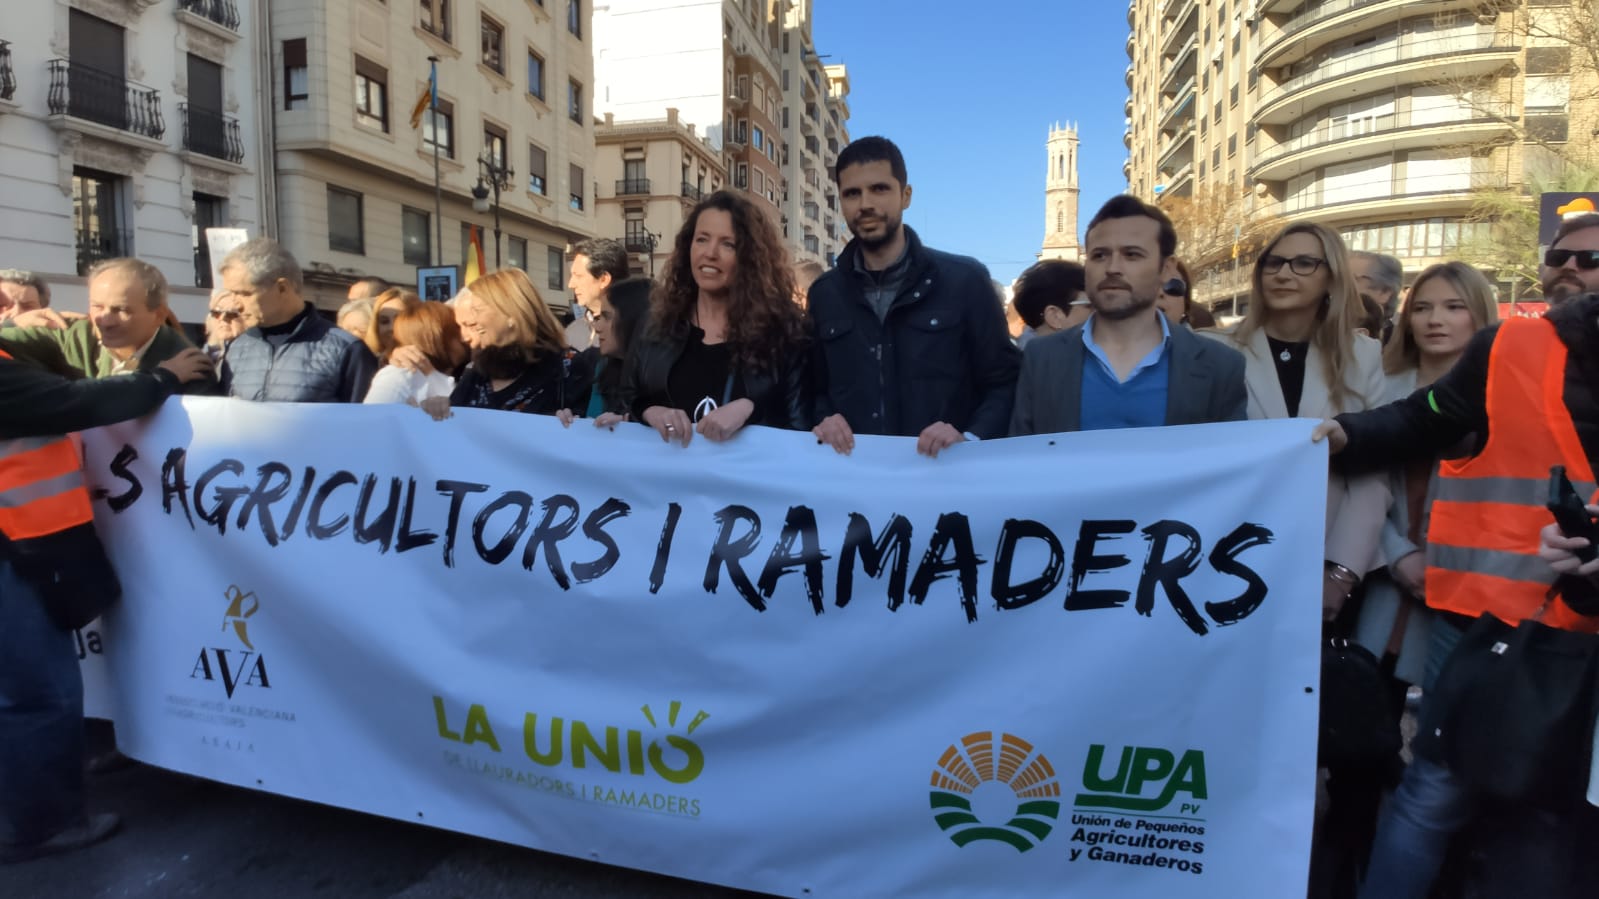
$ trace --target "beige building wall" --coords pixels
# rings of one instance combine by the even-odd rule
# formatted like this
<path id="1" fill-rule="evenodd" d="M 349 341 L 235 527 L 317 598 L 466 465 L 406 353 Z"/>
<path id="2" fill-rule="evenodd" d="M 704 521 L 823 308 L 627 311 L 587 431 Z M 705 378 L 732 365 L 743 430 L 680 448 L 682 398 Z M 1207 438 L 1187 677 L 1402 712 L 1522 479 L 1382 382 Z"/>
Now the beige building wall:
<path id="1" fill-rule="evenodd" d="M 1526 153 L 1518 121 L 1564 143 L 1588 111 L 1571 109 L 1569 70 L 1538 51 L 1521 26 L 1530 7 L 1510 1 L 1487 10 L 1472 0 L 1259 0 L 1133 0 L 1129 5 L 1127 133 L 1128 159 L 1124 170 L 1133 193 L 1168 205 L 1183 197 L 1240 219 L 1319 220 L 1338 228 L 1352 248 L 1397 255 L 1410 278 L 1426 265 L 1449 258 L 1482 231 L 1467 219 L 1478 191 L 1520 185 L 1535 154 Z M 1224 302 L 1247 291 L 1247 263 L 1234 275 L 1230 260 L 1195 276 L 1201 300 Z M 1549 14 L 1543 5 L 1529 14 Z"/>
<path id="2" fill-rule="evenodd" d="M 475 3 L 386 3 L 378 0 L 274 0 L 271 51 L 276 122 L 280 237 L 306 269 L 310 291 L 322 308 L 336 308 L 349 282 L 370 275 L 414 286 L 418 265 L 464 265 L 464 225 L 480 226 L 487 269 L 496 268 L 493 212 L 473 212 L 473 187 L 504 172 L 499 198 L 502 265 L 525 268 L 552 307 L 566 309 L 564 261 L 567 245 L 596 233 L 592 56 L 587 3 L 530 4 L 524 0 L 479 0 Z M 428 84 L 429 56 L 437 56 L 440 123 L 442 219 L 435 208 L 434 163 L 427 112 L 421 128 L 411 128 L 410 113 Z"/>
<path id="3" fill-rule="evenodd" d="M 596 175 L 601 185 L 616 185 L 614 194 L 602 196 L 597 203 L 596 222 L 599 235 L 621 238 L 629 253 L 631 273 L 653 276 L 663 271 L 677 236 L 693 207 L 703 197 L 723 188 L 728 181 L 719 155 L 693 126 L 679 121 L 677 109 L 668 109 L 665 119 L 616 122 L 610 113 L 596 129 Z"/>

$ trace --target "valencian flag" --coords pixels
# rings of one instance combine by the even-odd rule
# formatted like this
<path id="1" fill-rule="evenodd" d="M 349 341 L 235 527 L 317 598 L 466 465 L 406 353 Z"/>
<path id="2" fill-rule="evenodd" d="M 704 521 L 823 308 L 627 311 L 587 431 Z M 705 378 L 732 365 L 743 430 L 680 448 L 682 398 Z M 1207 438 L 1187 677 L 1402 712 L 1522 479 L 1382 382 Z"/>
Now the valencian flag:
<path id="1" fill-rule="evenodd" d="M 417 99 L 412 111 L 410 119 L 410 124 L 413 129 L 420 127 L 424 112 L 431 107 L 436 108 L 437 87 L 436 78 L 436 68 L 430 67 L 430 73 L 428 83 Z"/>
<path id="2" fill-rule="evenodd" d="M 469 226 L 469 232 L 470 248 L 465 261 L 465 271 L 462 286 L 470 285 L 484 274 L 486 269 L 480 238 L 481 229 L 476 226 Z"/>

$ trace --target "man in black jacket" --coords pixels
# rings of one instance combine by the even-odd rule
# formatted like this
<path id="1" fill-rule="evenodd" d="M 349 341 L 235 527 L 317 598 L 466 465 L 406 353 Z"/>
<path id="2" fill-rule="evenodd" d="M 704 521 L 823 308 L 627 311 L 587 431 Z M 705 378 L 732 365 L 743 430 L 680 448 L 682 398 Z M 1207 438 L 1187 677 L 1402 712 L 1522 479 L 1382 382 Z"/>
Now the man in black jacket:
<path id="1" fill-rule="evenodd" d="M 866 137 L 851 143 L 839 156 L 835 173 L 844 217 L 854 237 L 839 257 L 837 266 L 814 282 L 807 297 L 814 330 L 815 436 L 842 454 L 853 449 L 855 433 L 918 437 L 917 451 L 930 456 L 962 440 L 1003 437 L 1007 434 L 1019 365 L 1019 352 L 1009 338 L 1003 309 L 997 300 L 986 269 L 976 260 L 928 249 L 901 220 L 912 194 L 900 149 L 883 137 Z"/>
<path id="2" fill-rule="evenodd" d="M 39 589 L 43 579 L 23 572 L 44 572 L 80 558 L 65 548 L 96 539 L 90 526 L 82 525 L 51 535 L 43 550 L 37 538 L 13 542 L 0 535 L 0 865 L 82 848 L 111 835 L 119 822 L 114 814 L 86 814 L 84 780 L 83 688 L 73 635 L 52 620 Z M 211 362 L 202 351 L 189 347 L 153 369 L 94 380 L 71 380 L 0 355 L 0 440 L 6 453 L 27 452 L 26 438 L 53 437 L 134 418 L 152 412 L 184 384 L 211 377 Z"/>

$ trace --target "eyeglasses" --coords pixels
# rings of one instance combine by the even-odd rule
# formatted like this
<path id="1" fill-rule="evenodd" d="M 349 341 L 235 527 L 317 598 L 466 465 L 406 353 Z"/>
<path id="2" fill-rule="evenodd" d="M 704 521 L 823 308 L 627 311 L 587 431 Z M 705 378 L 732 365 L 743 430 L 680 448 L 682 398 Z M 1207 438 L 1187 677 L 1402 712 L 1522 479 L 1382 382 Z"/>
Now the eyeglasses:
<path id="1" fill-rule="evenodd" d="M 230 323 L 242 319 L 243 312 L 236 311 L 213 309 L 209 309 L 208 313 L 211 318 Z"/>
<path id="2" fill-rule="evenodd" d="M 1553 268 L 1561 268 L 1570 260 L 1575 259 L 1578 268 L 1582 270 L 1591 270 L 1599 268 L 1599 250 L 1549 249 L 1544 256 L 1544 265 Z"/>
<path id="3" fill-rule="evenodd" d="M 1280 271 L 1284 265 L 1288 265 L 1293 273 L 1303 276 L 1308 276 L 1314 274 L 1318 268 L 1326 263 L 1325 259 L 1307 255 L 1301 255 L 1289 258 L 1274 254 L 1263 256 L 1260 263 L 1262 269 L 1265 274 L 1274 274 Z"/>
<path id="4" fill-rule="evenodd" d="M 609 320 L 610 314 L 603 310 L 597 310 L 586 307 L 584 309 L 584 316 L 587 321 L 591 323 Z"/>

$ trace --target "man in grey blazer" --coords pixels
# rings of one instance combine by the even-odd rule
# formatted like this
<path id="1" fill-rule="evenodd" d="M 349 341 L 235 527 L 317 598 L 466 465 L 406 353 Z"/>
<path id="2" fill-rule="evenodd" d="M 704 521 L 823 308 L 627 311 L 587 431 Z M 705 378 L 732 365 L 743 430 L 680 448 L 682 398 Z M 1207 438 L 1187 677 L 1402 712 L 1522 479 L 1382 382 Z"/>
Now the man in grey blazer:
<path id="1" fill-rule="evenodd" d="M 1170 324 L 1154 305 L 1163 283 L 1175 276 L 1176 233 L 1169 219 L 1158 209 L 1128 195 L 1114 197 L 1095 215 L 1086 232 L 1086 281 L 1093 314 L 1083 325 L 1028 342 L 1010 424 L 1011 436 L 1085 430 L 1240 421 L 1246 418 L 1245 364 L 1242 355 L 1230 347 Z"/>

